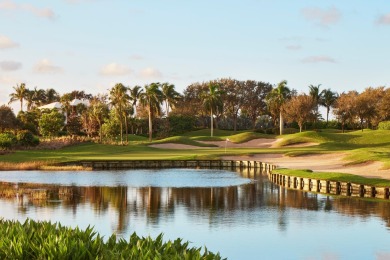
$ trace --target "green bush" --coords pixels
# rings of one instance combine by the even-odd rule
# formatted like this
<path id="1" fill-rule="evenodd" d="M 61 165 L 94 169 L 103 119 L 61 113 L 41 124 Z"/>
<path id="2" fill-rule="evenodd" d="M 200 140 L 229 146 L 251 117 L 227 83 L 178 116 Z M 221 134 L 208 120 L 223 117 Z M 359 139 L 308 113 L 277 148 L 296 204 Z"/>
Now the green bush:
<path id="1" fill-rule="evenodd" d="M 19 145 L 26 146 L 35 146 L 39 144 L 39 140 L 38 138 L 38 143 L 36 142 L 37 138 L 35 138 L 33 134 L 30 131 L 26 130 L 22 130 L 17 133 L 16 138 Z"/>
<path id="2" fill-rule="evenodd" d="M 382 121 L 384 122 L 380 122 L 378 126 L 378 130 L 390 130 L 390 121 Z"/>
<path id="3" fill-rule="evenodd" d="M 206 248 L 202 254 L 200 248 L 189 248 L 189 243 L 178 239 L 174 241 L 163 242 L 163 236 L 159 235 L 155 240 L 149 237 L 138 237 L 134 232 L 131 236 L 128 242 L 122 238 L 118 240 L 114 234 L 104 242 L 102 237 L 89 227 L 85 230 L 61 226 L 60 224 L 48 222 L 37 222 L 28 219 L 23 224 L 16 221 L 8 221 L 0 219 L 0 259 L 221 259 L 220 255 L 209 252 Z"/>
<path id="4" fill-rule="evenodd" d="M 9 149 L 14 145 L 16 144 L 16 136 L 11 133 L 0 133 L 0 148 L 3 149 Z"/>

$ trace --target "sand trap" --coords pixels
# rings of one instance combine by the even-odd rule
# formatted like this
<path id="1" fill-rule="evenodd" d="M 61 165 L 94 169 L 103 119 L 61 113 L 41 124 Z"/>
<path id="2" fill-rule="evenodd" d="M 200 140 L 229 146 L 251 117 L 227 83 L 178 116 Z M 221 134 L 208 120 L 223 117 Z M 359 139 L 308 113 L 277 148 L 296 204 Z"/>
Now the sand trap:
<path id="1" fill-rule="evenodd" d="M 282 139 L 273 139 L 261 138 L 257 139 L 254 139 L 247 142 L 242 143 L 238 144 L 228 141 L 229 142 L 223 141 L 197 141 L 205 144 L 211 144 L 217 147 L 201 147 L 189 145 L 182 144 L 172 143 L 157 144 L 149 145 L 151 147 L 163 149 L 202 149 L 225 148 L 240 148 L 270 148 L 279 147 L 278 144 Z M 306 147 L 316 145 L 319 143 L 299 143 L 297 144 L 289 145 L 283 147 Z"/>
<path id="2" fill-rule="evenodd" d="M 280 167 L 294 169 L 308 169 L 320 172 L 333 172 L 348 173 L 373 178 L 379 178 L 390 179 L 390 169 L 386 170 L 381 170 L 383 164 L 380 162 L 369 162 L 353 165 L 344 165 L 349 162 L 344 160 L 345 154 L 335 153 L 330 154 L 325 154 L 307 155 L 295 157 L 290 157 L 279 154 L 262 154 L 250 156 L 229 156 L 223 157 L 223 159 L 232 160 L 255 160 L 262 161 L 274 164 Z"/>
<path id="3" fill-rule="evenodd" d="M 238 144 L 228 141 L 229 142 L 223 141 L 199 141 L 199 142 L 207 144 L 212 144 L 217 146 L 220 148 L 225 148 L 225 144 L 227 148 L 269 148 L 278 140 L 276 139 L 258 138 L 260 139 L 254 139 L 247 142 L 242 143 Z"/>
<path id="4" fill-rule="evenodd" d="M 157 148 L 162 149 L 197 149 L 211 149 L 216 147 L 202 147 L 189 145 L 173 143 L 164 143 L 162 144 L 157 144 L 149 145 L 149 147 Z"/>

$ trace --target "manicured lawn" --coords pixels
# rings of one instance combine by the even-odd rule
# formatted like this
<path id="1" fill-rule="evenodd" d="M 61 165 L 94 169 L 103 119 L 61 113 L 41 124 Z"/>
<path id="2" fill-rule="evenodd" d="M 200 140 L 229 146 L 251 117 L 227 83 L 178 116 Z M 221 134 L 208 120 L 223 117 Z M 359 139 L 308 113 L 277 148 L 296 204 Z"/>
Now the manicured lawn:
<path id="1" fill-rule="evenodd" d="M 181 136 L 175 136 L 160 140 L 156 140 L 151 143 L 144 137 L 130 136 L 130 142 L 126 146 L 89 143 L 68 147 L 56 150 L 36 150 L 18 151 L 8 154 L 0 156 L 0 162 L 27 162 L 36 161 L 59 162 L 66 162 L 82 160 L 127 160 L 150 159 L 215 159 L 225 155 L 247 155 L 265 153 L 281 153 L 291 156 L 297 156 L 305 154 L 321 153 L 342 152 L 348 154 L 348 159 L 355 163 L 359 163 L 369 161 L 383 161 L 386 168 L 390 167 L 390 131 L 386 130 L 368 130 L 343 133 L 335 131 L 329 131 L 317 132 L 311 131 L 283 136 L 283 140 L 280 147 L 276 148 L 228 148 L 225 153 L 225 148 L 217 148 L 207 149 L 214 146 L 197 142 L 200 140 L 208 140 L 209 130 L 207 129 L 187 133 Z M 233 142 L 239 143 L 258 138 L 275 138 L 275 136 L 256 133 L 248 131 L 237 132 L 221 130 L 216 130 L 216 135 L 215 139 L 224 140 L 228 138 Z M 205 147 L 205 149 L 187 149 L 181 150 L 151 148 L 147 145 L 157 143 L 177 143 Z M 285 145 L 304 142 L 315 142 L 320 144 L 316 146 L 296 148 L 286 147 Z"/>
<path id="2" fill-rule="evenodd" d="M 272 172 L 290 176 L 300 177 L 307 178 L 311 178 L 325 180 L 333 181 L 348 182 L 360 184 L 370 185 L 380 187 L 390 187 L 390 180 L 386 180 L 377 178 L 367 178 L 360 176 L 349 174 L 340 173 L 324 172 L 315 172 L 308 170 L 303 170 L 281 169 L 277 169 Z"/>

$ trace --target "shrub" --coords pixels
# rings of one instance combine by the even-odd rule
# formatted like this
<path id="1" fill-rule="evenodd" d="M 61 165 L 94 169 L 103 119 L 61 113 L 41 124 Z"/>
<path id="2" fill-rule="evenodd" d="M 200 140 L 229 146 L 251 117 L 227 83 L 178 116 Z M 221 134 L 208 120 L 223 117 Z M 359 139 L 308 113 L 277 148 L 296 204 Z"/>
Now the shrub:
<path id="1" fill-rule="evenodd" d="M 378 126 L 378 130 L 390 130 L 390 121 L 384 121 L 380 122 Z"/>
<path id="2" fill-rule="evenodd" d="M 221 259 L 220 255 L 205 250 L 201 254 L 201 248 L 189 248 L 189 243 L 178 239 L 174 241 L 163 242 L 163 238 L 160 234 L 156 239 L 139 237 L 134 232 L 128 242 L 122 238 L 118 240 L 114 234 L 104 242 L 102 237 L 89 227 L 84 230 L 77 228 L 64 227 L 57 223 L 53 224 L 50 222 L 37 222 L 27 219 L 23 224 L 16 221 L 8 221 L 0 219 L 0 259 Z"/>
<path id="3" fill-rule="evenodd" d="M 53 110 L 49 113 L 42 114 L 41 118 L 39 119 L 39 123 L 40 133 L 44 136 L 50 137 L 57 136 L 64 125 L 64 119 L 65 121 L 64 115 L 55 110 Z"/>
<path id="4" fill-rule="evenodd" d="M 19 145 L 26 146 L 35 146 L 39 144 L 39 138 L 37 144 L 37 138 L 35 138 L 33 134 L 30 131 L 26 130 L 22 130 L 17 133 L 16 138 Z"/>
<path id="5" fill-rule="evenodd" d="M 9 149 L 16 143 L 16 139 L 15 135 L 14 135 L 10 133 L 1 133 L 0 136 L 0 148 L 3 149 Z"/>

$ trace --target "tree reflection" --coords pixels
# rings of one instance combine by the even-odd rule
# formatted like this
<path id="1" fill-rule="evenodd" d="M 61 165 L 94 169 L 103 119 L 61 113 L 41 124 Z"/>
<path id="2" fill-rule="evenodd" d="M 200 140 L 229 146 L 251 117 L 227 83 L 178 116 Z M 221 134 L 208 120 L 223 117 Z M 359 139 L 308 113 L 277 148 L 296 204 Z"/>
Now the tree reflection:
<path id="1" fill-rule="evenodd" d="M 35 207 L 64 208 L 76 215 L 80 206 L 88 205 L 97 215 L 103 214 L 109 211 L 114 212 L 116 217 L 116 233 L 124 233 L 129 225 L 131 217 L 144 218 L 148 225 L 158 225 L 161 219 L 172 217 L 178 209 L 183 209 L 188 212 L 190 216 L 201 217 L 208 220 L 211 225 L 219 225 L 221 217 L 232 216 L 236 214 L 248 213 L 258 210 L 271 208 L 277 211 L 277 220 L 280 230 L 286 230 L 289 220 L 286 211 L 291 208 L 315 211 L 335 211 L 346 215 L 359 216 L 365 218 L 373 215 L 380 216 L 390 228 L 390 211 L 389 202 L 383 201 L 369 201 L 356 198 L 338 198 L 326 197 L 316 194 L 286 189 L 268 181 L 267 177 L 256 172 L 244 171 L 243 176 L 252 178 L 252 182 L 248 184 L 239 186 L 204 188 L 176 188 L 144 187 L 138 188 L 121 186 L 117 187 L 93 187 L 59 186 L 48 185 L 0 183 L 0 199 L 14 201 L 17 205 L 18 214 L 23 215 Z"/>

